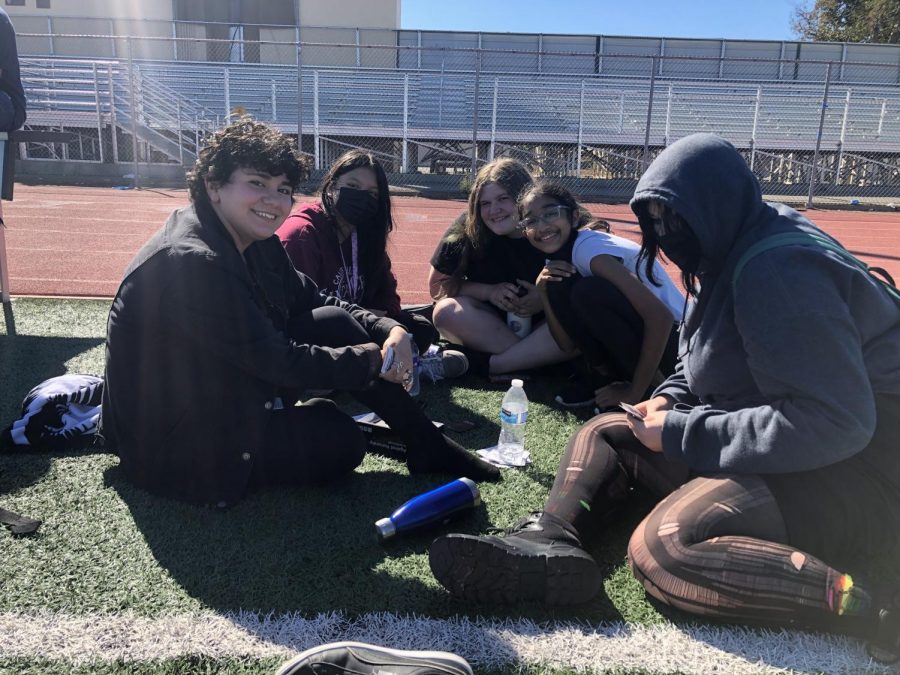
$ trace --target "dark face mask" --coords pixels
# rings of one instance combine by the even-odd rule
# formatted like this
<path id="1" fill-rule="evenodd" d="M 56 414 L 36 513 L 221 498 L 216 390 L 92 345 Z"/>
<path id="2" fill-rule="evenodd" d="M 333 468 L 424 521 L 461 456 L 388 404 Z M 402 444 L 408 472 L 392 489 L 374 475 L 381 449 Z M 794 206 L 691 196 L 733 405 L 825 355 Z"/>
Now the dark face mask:
<path id="1" fill-rule="evenodd" d="M 360 228 L 374 219 L 378 212 L 379 204 L 377 198 L 372 196 L 368 191 L 347 187 L 340 187 L 335 207 L 342 218 L 355 227 Z"/>
<path id="2" fill-rule="evenodd" d="M 659 247 L 668 259 L 683 271 L 692 274 L 696 274 L 700 271 L 702 252 L 699 240 L 687 227 L 675 232 L 668 232 L 664 235 L 657 237 Z"/>

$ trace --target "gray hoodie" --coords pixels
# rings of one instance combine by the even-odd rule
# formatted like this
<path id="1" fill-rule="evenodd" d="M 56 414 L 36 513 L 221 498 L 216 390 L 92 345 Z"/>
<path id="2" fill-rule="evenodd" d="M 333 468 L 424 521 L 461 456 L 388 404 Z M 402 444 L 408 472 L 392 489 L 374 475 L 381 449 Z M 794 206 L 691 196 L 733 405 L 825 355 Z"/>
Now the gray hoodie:
<path id="1" fill-rule="evenodd" d="M 683 216 L 700 241 L 702 252 L 699 297 L 689 308 L 680 342 L 681 366 L 654 394 L 672 398 L 677 405 L 666 416 L 662 436 L 664 455 L 684 461 L 697 472 L 778 473 L 808 470 L 841 461 L 864 449 L 876 427 L 875 394 L 900 394 L 900 307 L 871 277 L 834 254 L 817 247 L 796 245 L 774 248 L 753 258 L 742 270 L 736 286 L 732 286 L 732 272 L 743 252 L 760 239 L 775 233 L 802 231 L 823 234 L 798 212 L 784 205 L 763 202 L 757 179 L 731 144 L 712 134 L 697 134 L 679 140 L 660 154 L 639 182 L 631 205 L 640 218 L 646 218 L 646 200 L 654 198 L 665 202 Z"/>

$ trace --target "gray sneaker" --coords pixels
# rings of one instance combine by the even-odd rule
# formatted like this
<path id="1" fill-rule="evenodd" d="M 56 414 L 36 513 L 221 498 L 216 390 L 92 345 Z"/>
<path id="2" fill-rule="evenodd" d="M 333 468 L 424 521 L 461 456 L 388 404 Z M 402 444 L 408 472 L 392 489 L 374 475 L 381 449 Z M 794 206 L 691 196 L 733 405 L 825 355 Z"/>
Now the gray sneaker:
<path id="1" fill-rule="evenodd" d="M 434 383 L 442 379 L 450 379 L 460 377 L 468 371 L 469 365 L 468 359 L 465 354 L 459 351 L 447 349 L 433 354 L 425 354 L 420 357 L 419 366 L 420 378 L 426 378 Z"/>
<path id="2" fill-rule="evenodd" d="M 281 666 L 275 675 L 468 675 L 473 675 L 472 669 L 464 659 L 448 652 L 432 651 L 404 651 L 358 642 L 339 642 L 322 645 L 305 651 Z"/>

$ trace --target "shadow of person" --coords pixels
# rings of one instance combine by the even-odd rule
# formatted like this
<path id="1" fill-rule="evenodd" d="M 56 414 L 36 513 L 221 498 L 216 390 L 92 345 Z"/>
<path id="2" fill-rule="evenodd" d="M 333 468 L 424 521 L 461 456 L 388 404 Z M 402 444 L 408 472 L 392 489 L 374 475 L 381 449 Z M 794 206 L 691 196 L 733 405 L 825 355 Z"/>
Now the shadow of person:
<path id="1" fill-rule="evenodd" d="M 129 508 L 135 522 L 158 561 L 189 595 L 220 612 L 301 613 L 308 615 L 339 610 L 354 613 L 388 610 L 403 613 L 425 612 L 431 603 L 405 575 L 387 572 L 405 566 L 410 557 L 420 556 L 414 567 L 427 574 L 427 560 L 421 555 L 434 533 L 394 540 L 388 547 L 378 544 L 373 524 L 412 497 L 447 482 L 447 476 L 406 476 L 386 469 L 356 472 L 327 486 L 270 489 L 248 496 L 231 509 L 223 510 L 194 506 L 154 496 L 128 484 L 117 465 L 105 471 L 105 483 L 115 489 Z"/>

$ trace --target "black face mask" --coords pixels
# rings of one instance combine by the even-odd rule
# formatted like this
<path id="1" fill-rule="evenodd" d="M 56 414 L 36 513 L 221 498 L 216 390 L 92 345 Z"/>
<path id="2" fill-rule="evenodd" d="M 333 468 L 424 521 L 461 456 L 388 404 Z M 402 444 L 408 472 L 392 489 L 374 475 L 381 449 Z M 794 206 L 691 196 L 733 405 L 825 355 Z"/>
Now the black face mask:
<path id="1" fill-rule="evenodd" d="M 355 227 L 362 227 L 374 219 L 378 212 L 379 206 L 378 199 L 367 191 L 348 187 L 340 187 L 335 207 L 342 218 Z"/>
<path id="2" fill-rule="evenodd" d="M 677 266 L 684 272 L 691 274 L 696 274 L 700 271 L 702 255 L 700 242 L 687 227 L 674 232 L 668 232 L 664 235 L 657 237 L 659 247 L 670 261 Z"/>

